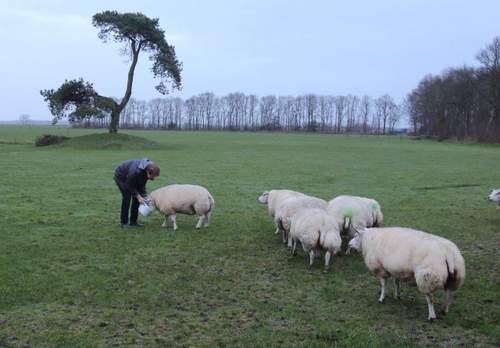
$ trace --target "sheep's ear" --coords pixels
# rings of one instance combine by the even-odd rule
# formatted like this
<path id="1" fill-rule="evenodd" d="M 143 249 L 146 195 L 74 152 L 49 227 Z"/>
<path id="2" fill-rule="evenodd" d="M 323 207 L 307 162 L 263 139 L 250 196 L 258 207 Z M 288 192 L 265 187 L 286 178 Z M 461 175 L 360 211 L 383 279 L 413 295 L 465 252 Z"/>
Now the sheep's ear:
<path id="1" fill-rule="evenodd" d="M 360 235 L 360 231 L 359 230 L 355 225 L 351 224 L 351 227 L 354 231 L 355 235 Z"/>
<path id="2" fill-rule="evenodd" d="M 361 235 L 366 231 L 366 227 L 360 226 L 351 225 L 351 226 L 355 233 L 355 235 Z"/>

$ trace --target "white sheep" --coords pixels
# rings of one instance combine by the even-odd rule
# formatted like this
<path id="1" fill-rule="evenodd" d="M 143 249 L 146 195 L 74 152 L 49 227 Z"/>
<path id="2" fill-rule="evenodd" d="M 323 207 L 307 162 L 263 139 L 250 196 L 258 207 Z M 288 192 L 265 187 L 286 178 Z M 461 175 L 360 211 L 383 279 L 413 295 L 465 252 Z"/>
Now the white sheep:
<path id="1" fill-rule="evenodd" d="M 368 269 L 380 279 L 381 287 L 379 302 L 383 303 L 388 278 L 393 275 L 396 284 L 395 297 L 400 298 L 400 279 L 414 278 L 420 292 L 424 294 L 428 305 L 428 320 L 436 319 L 432 298 L 433 292 L 438 289 L 445 289 L 446 297 L 443 311 L 447 313 L 453 298 L 454 292 L 462 286 L 465 278 L 465 262 L 457 246 L 450 241 L 441 237 L 424 232 L 407 228 L 393 227 L 391 228 L 375 228 L 361 229 L 349 243 L 349 249 L 354 249 L 362 252 L 364 261 Z"/>
<path id="2" fill-rule="evenodd" d="M 497 208 L 500 208 L 500 189 L 493 189 L 489 195 L 487 199 L 493 202 L 497 203 Z"/>
<path id="3" fill-rule="evenodd" d="M 293 255 L 297 255 L 297 243 L 300 242 L 304 251 L 309 255 L 309 266 L 313 265 L 315 254 L 322 249 L 325 250 L 325 271 L 328 270 L 331 256 L 336 255 L 341 249 L 341 239 L 338 225 L 334 219 L 326 213 L 325 209 L 313 208 L 304 208 L 296 213 L 291 220 L 291 225 L 290 234 L 288 240 L 288 245 L 291 249 Z"/>
<path id="4" fill-rule="evenodd" d="M 197 185 L 179 184 L 173 184 L 157 189 L 150 193 L 149 198 L 149 206 L 153 207 L 165 215 L 165 219 L 161 227 L 167 227 L 167 222 L 170 218 L 174 231 L 178 229 L 176 218 L 176 213 L 192 215 L 196 214 L 199 218 L 195 228 L 207 227 L 210 222 L 211 214 L 214 208 L 215 202 L 212 196 L 206 188 Z"/>
<path id="5" fill-rule="evenodd" d="M 383 216 L 380 205 L 376 200 L 369 198 L 354 196 L 342 195 L 333 199 L 328 202 L 327 211 L 339 224 L 339 228 L 343 233 L 348 232 L 351 237 L 355 235 L 350 226 L 367 227 L 379 226 L 383 220 Z"/>
<path id="6" fill-rule="evenodd" d="M 269 191 L 264 191 L 257 199 L 258 202 L 262 204 L 267 204 L 268 208 L 269 215 L 274 218 L 276 211 L 279 207 L 282 201 L 290 197 L 299 196 L 307 196 L 304 194 L 296 191 L 288 190 L 273 190 Z M 275 234 L 279 233 L 281 229 L 277 224 Z"/>
<path id="7" fill-rule="evenodd" d="M 276 226 L 278 226 L 282 233 L 283 243 L 286 243 L 288 239 L 288 235 L 291 226 L 290 222 L 293 217 L 296 213 L 302 209 L 307 208 L 316 208 L 325 209 L 327 205 L 326 201 L 322 199 L 310 196 L 302 195 L 292 196 L 282 200 L 280 205 L 276 210 L 274 218 Z"/>

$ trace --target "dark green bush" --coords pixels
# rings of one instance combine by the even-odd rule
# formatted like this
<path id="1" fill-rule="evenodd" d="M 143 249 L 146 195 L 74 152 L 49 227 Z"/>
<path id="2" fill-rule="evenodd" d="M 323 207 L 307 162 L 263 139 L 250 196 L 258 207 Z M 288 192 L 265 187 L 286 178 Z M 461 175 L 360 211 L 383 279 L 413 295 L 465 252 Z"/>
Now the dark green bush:
<path id="1" fill-rule="evenodd" d="M 46 146 L 56 144 L 58 144 L 70 138 L 67 138 L 69 137 L 54 135 L 49 134 L 45 134 L 36 138 L 35 142 L 35 146 Z"/>

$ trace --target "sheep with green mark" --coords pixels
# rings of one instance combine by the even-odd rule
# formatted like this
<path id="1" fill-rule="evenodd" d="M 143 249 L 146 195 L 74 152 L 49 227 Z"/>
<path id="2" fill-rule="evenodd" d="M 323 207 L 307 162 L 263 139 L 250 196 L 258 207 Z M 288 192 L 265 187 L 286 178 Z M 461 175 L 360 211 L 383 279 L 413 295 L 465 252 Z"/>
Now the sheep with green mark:
<path id="1" fill-rule="evenodd" d="M 327 211 L 338 223 L 340 231 L 344 233 L 348 233 L 352 236 L 354 235 L 352 229 L 350 228 L 352 225 L 362 227 L 370 227 L 379 226 L 383 220 L 383 216 L 380 205 L 376 200 L 369 198 L 355 196 L 341 195 L 328 202 Z"/>

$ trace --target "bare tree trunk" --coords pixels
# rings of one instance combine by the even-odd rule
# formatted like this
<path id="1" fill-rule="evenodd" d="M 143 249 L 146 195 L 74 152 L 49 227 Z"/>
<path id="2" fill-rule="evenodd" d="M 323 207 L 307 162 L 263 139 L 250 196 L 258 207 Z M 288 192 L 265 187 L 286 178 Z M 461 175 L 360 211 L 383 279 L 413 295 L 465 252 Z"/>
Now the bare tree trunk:
<path id="1" fill-rule="evenodd" d="M 119 122 L 120 118 L 120 113 L 116 108 L 112 110 L 111 115 L 111 119 L 109 125 L 109 134 L 116 134 L 117 132 Z"/>
<path id="2" fill-rule="evenodd" d="M 132 86 L 135 68 L 137 64 L 140 48 L 141 50 L 141 42 L 137 48 L 134 40 L 131 45 L 132 53 L 132 62 L 128 74 L 127 85 L 125 94 L 120 104 L 115 107 L 112 112 L 111 116 L 111 120 L 109 130 L 109 134 L 116 134 L 118 130 L 119 121 L 121 112 L 125 107 L 129 100 L 132 92 Z"/>

